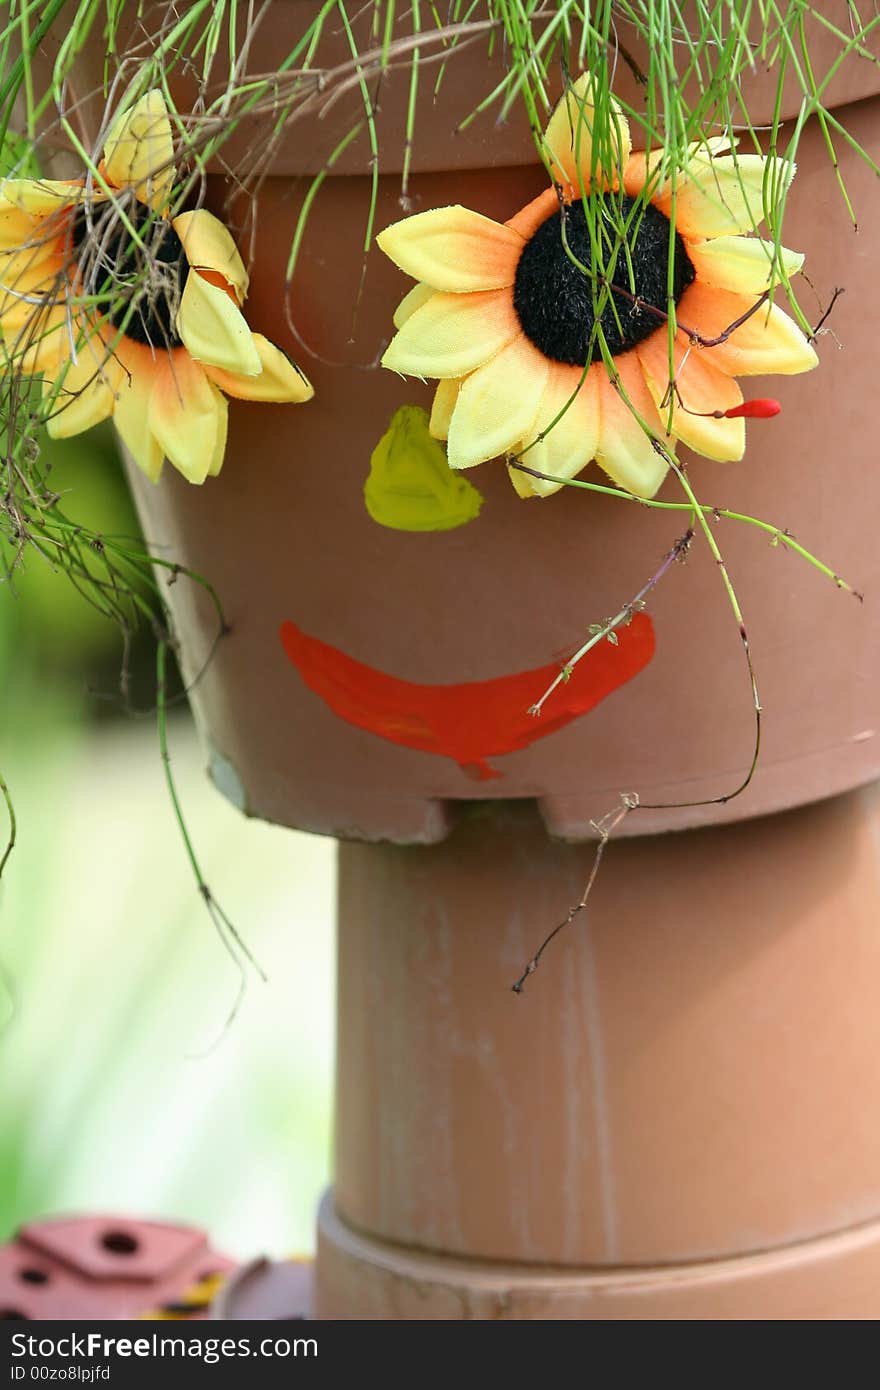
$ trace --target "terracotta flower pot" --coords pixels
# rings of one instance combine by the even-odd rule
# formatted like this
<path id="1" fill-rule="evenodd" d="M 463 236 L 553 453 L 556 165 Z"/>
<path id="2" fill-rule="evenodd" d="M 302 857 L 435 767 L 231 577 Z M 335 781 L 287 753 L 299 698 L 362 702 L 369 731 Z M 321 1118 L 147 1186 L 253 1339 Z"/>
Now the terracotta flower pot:
<path id="1" fill-rule="evenodd" d="M 232 628 L 192 693 L 216 784 L 250 814 L 328 834 L 427 843 L 444 838 L 464 801 L 536 797 L 551 834 L 580 839 L 624 789 L 651 803 L 695 802 L 731 792 L 749 764 L 755 730 L 740 640 L 713 561 L 698 537 L 687 563 L 662 581 L 637 629 L 622 631 L 619 651 L 599 651 L 535 721 L 526 711 L 547 685 L 546 674 L 640 588 L 685 526 L 683 519 L 568 490 L 547 500 L 519 501 L 498 463 L 467 475 L 486 500 L 477 519 L 458 529 L 408 534 L 376 524 L 363 503 L 371 456 L 400 406 L 430 404 L 429 390 L 374 366 L 391 333 L 390 314 L 408 283 L 374 250 L 356 315 L 368 194 L 368 148 L 356 141 L 315 200 L 292 287 L 284 279 L 292 228 L 308 183 L 295 174 L 319 168 L 354 112 L 333 110 L 330 124 L 295 125 L 258 193 L 252 224 L 241 200 L 234 213 L 254 231 L 250 323 L 297 356 L 314 382 L 317 397 L 305 408 L 235 405 L 223 475 L 200 492 L 168 472 L 158 488 L 132 474 L 146 534 L 163 552 L 213 579 Z M 751 425 L 746 458 L 736 466 L 694 461 L 691 477 L 701 500 L 758 516 L 788 530 L 862 590 L 871 590 L 880 561 L 864 519 L 879 483 L 873 464 L 872 329 L 880 302 L 869 236 L 852 232 L 817 127 L 805 132 L 786 224 L 787 243 L 806 252 L 805 304 L 817 321 L 836 287 L 845 286 L 815 374 L 752 387 L 781 397 L 782 416 Z M 869 612 L 759 532 L 728 521 L 715 527 L 745 612 L 765 714 L 762 759 L 749 792 L 727 804 L 639 812 L 622 829 L 640 833 L 776 811 L 862 783 L 880 774 L 880 654 Z M 415 210 L 456 201 L 503 220 L 545 186 L 528 133 L 514 124 L 499 137 L 488 119 L 454 140 L 454 125 L 499 74 L 477 46 L 449 63 L 439 109 L 421 104 L 410 200 Z M 384 133 L 376 229 L 400 217 L 401 107 L 407 85 L 392 74 L 384 87 L 379 129 Z M 201 670 L 216 636 L 215 616 L 196 587 L 179 582 L 168 592 L 189 678 Z M 864 226 L 871 227 L 879 196 L 873 174 L 842 144 L 843 171 Z M 308 7 L 282 2 L 251 58 L 263 71 Z M 845 122 L 867 147 L 877 146 L 877 108 L 866 101 L 845 111 Z M 771 88 L 764 81 L 748 104 L 756 125 L 771 114 Z M 228 215 L 232 184 L 210 179 L 209 204 Z M 852 63 L 853 92 L 864 95 L 867 64 Z M 660 496 L 682 497 L 673 478 Z M 490 694 L 469 682 L 499 682 Z"/>
<path id="2" fill-rule="evenodd" d="M 873 805 L 861 795 L 755 824 L 637 842 L 608 853 L 589 933 L 574 927 L 558 961 L 519 1004 L 506 992 L 543 933 L 581 892 L 584 854 L 545 841 L 531 803 L 553 836 L 584 840 L 625 790 L 651 803 L 697 802 L 731 792 L 750 763 L 755 729 L 742 648 L 713 560 L 701 544 L 659 584 L 644 615 L 535 721 L 526 716 L 553 666 L 639 590 L 685 527 L 680 517 L 569 490 L 544 501 L 519 501 L 499 463 L 471 475 L 485 502 L 476 519 L 454 529 L 409 534 L 378 525 L 363 502 L 371 456 L 399 407 L 429 404 L 428 389 L 376 369 L 405 280 L 373 253 L 360 294 L 369 147 L 352 144 L 315 200 L 292 287 L 283 272 L 307 173 L 319 169 L 351 113 L 336 110 L 327 124 L 301 125 L 279 152 L 256 198 L 249 322 L 300 360 L 317 390 L 306 408 L 234 407 L 224 472 L 200 492 L 168 472 L 157 488 L 131 473 L 149 541 L 216 584 L 232 628 L 205 669 L 217 622 L 199 587 L 178 580 L 168 591 L 214 781 L 249 814 L 350 839 L 429 846 L 466 821 L 447 847 L 354 846 L 343 849 L 337 1200 L 322 1220 L 318 1308 L 330 1316 L 772 1316 L 875 1315 L 878 1129 L 880 1066 L 871 1000 L 879 972 L 870 934 L 878 897 Z M 752 430 L 742 464 L 693 463 L 689 472 L 700 499 L 786 527 L 861 590 L 874 591 L 880 562 L 866 516 L 875 511 L 873 339 L 880 303 L 869 236 L 852 234 L 818 129 L 806 129 L 786 221 L 786 243 L 806 253 L 818 321 L 835 287 L 845 286 L 815 375 L 774 384 L 783 415 Z M 692 827 L 796 807 L 866 783 L 880 774 L 880 648 L 872 612 L 751 528 L 721 521 L 715 528 L 744 609 L 765 717 L 761 763 L 747 794 L 727 803 L 641 811 L 624 822 L 625 834 Z M 458 202 L 503 221 L 546 185 L 526 129 L 483 121 L 457 139 L 453 128 L 500 72 L 474 47 L 450 63 L 439 107 L 422 102 L 409 196 L 414 210 Z M 383 91 L 377 229 L 399 218 L 403 80 L 391 74 Z M 847 127 L 871 150 L 878 146 L 877 69 L 853 63 L 834 88 Z M 872 227 L 880 202 L 873 174 L 841 143 L 838 157 L 863 226 Z M 252 54 L 254 71 L 270 69 L 306 6 L 280 3 Z M 758 80 L 748 109 L 755 126 L 770 116 L 769 85 Z M 234 191 L 219 173 L 209 180 L 209 205 L 220 214 Z M 831 1269 L 837 1282 L 824 1302 L 816 1292 Z"/>

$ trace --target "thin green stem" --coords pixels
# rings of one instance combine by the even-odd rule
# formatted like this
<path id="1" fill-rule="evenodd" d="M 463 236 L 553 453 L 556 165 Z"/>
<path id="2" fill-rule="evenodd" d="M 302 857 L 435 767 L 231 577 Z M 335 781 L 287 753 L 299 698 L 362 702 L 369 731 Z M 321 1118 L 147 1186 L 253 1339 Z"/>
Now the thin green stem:
<path id="1" fill-rule="evenodd" d="M 156 670 L 157 702 L 156 707 L 160 755 L 163 765 L 166 785 L 181 838 L 199 893 L 218 932 L 221 942 L 240 972 L 241 980 L 240 992 L 233 1010 L 233 1015 L 237 1008 L 245 982 L 242 957 L 265 982 L 267 978 L 237 930 L 216 901 L 202 871 L 186 824 L 172 771 L 167 735 L 167 665 L 168 637 L 161 634 L 157 643 Z"/>
<path id="2" fill-rule="evenodd" d="M 0 791 L 6 808 L 9 824 L 9 830 L 5 848 L 0 861 L 0 878 L 2 878 L 3 872 L 16 844 L 17 832 L 17 825 L 13 801 L 7 784 L 4 778 L 0 773 Z"/>

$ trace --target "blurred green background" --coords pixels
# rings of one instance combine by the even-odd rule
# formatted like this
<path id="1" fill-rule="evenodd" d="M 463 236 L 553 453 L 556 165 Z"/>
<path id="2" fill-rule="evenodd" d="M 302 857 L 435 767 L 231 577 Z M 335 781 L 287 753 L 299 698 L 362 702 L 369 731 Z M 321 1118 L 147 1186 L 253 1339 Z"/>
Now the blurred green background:
<path id="1" fill-rule="evenodd" d="M 178 1219 L 206 1227 L 218 1248 L 238 1256 L 312 1249 L 315 1205 L 328 1173 L 333 1000 L 334 843 L 243 819 L 208 785 L 190 715 L 180 707 L 170 719 L 169 742 L 180 795 L 205 877 L 270 978 L 266 985 L 252 974 L 237 1018 L 225 1029 L 239 982 L 199 898 L 166 793 L 154 718 L 126 713 L 119 695 L 120 633 L 34 554 L 13 581 L 0 587 L 0 768 L 10 788 L 19 824 L 19 841 L 0 883 L 0 1238 L 6 1239 L 22 1221 L 47 1214 L 94 1211 Z M 64 444 L 53 444 L 53 477 L 68 515 L 98 531 L 137 534 L 111 433 L 94 432 Z M 145 633 L 134 658 L 141 704 L 149 703 L 153 651 Z"/>

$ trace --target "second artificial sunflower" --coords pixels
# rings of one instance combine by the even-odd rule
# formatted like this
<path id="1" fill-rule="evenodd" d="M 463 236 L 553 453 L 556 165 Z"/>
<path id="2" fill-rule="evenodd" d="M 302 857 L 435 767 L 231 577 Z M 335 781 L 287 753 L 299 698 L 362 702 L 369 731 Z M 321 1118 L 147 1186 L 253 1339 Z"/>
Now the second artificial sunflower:
<path id="1" fill-rule="evenodd" d="M 48 432 L 55 437 L 73 436 L 111 416 L 124 444 L 142 471 L 156 482 L 166 459 L 190 482 L 201 483 L 221 470 L 226 449 L 228 396 L 261 402 L 302 403 L 314 395 L 309 381 L 278 347 L 250 329 L 241 310 L 249 288 L 247 272 L 229 230 L 204 207 L 174 212 L 170 204 L 175 177 L 172 121 L 162 93 L 154 88 L 116 116 L 105 140 L 99 178 L 87 188 L 82 180 L 7 179 L 0 182 L 0 328 L 10 366 L 21 374 L 43 376 Z"/>

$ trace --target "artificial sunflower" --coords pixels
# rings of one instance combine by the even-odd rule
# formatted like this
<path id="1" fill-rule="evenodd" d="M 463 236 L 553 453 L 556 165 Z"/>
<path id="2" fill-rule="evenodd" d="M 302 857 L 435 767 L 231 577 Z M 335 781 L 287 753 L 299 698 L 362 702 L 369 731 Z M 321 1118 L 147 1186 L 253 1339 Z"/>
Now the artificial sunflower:
<path id="1" fill-rule="evenodd" d="M 393 316 L 397 331 L 381 361 L 399 373 L 438 379 L 430 432 L 448 442 L 449 465 L 460 470 L 507 453 L 555 481 L 546 481 L 511 467 L 511 479 L 521 496 L 547 496 L 595 459 L 617 484 L 642 497 L 654 496 L 669 466 L 650 436 L 672 449 L 676 439 L 713 460 L 740 459 L 745 449 L 744 419 L 728 414 L 744 403 L 735 375 L 803 372 L 817 364 L 816 353 L 793 319 L 764 296 L 774 284 L 800 270 L 804 257 L 752 235 L 762 214 L 764 180 L 784 180 L 790 173 L 778 159 L 725 153 L 730 144 L 716 139 L 691 147 L 684 169 L 662 179 L 662 153 L 632 153 L 628 122 L 612 100 L 604 143 L 594 140 L 593 80 L 584 73 L 556 107 L 545 133 L 546 154 L 558 187 L 549 188 L 503 225 L 459 205 L 431 210 L 398 221 L 379 235 L 378 244 L 399 267 L 418 281 Z M 593 234 L 598 226 L 603 243 L 598 259 L 605 259 L 605 295 L 597 295 Z M 615 372 L 608 371 L 597 335 L 596 310 Z M 669 288 L 678 327 L 671 337 Z M 592 202 L 593 226 L 589 225 L 583 201 Z"/>
<path id="2" fill-rule="evenodd" d="M 249 327 L 240 309 L 248 290 L 248 275 L 228 229 L 204 208 L 171 215 L 169 206 L 175 174 L 171 121 L 162 93 L 153 89 L 115 119 L 106 140 L 95 186 L 73 181 L 10 179 L 0 182 L 0 325 L 11 365 L 22 373 L 43 376 L 49 434 L 60 438 L 77 434 L 111 416 L 128 451 L 148 477 L 157 481 L 165 458 L 194 484 L 220 472 L 225 450 L 229 396 L 253 401 L 304 402 L 314 394 L 308 380 L 280 349 Z"/>

